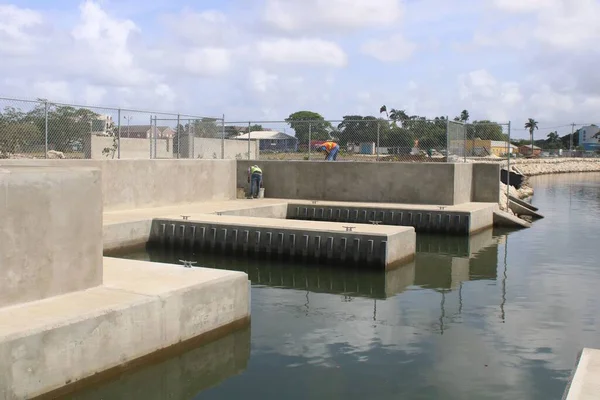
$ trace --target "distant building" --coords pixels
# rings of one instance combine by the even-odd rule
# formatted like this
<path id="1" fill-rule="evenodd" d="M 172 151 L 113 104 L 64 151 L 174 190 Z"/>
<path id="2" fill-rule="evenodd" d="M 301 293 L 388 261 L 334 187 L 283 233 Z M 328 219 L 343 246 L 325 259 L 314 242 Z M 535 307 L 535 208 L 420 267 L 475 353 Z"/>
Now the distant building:
<path id="1" fill-rule="evenodd" d="M 450 153 L 459 156 L 477 156 L 482 157 L 494 155 L 500 157 L 510 153 L 511 154 L 517 153 L 518 147 L 505 141 L 484 140 L 480 139 L 476 139 L 472 140 L 453 140 L 450 144 Z"/>
<path id="2" fill-rule="evenodd" d="M 253 131 L 248 134 L 243 134 L 233 138 L 236 140 L 259 140 L 259 147 L 260 151 L 269 151 L 286 152 L 297 151 L 298 147 L 298 139 L 295 137 L 281 132 L 273 131 Z"/>
<path id="3" fill-rule="evenodd" d="M 531 156 L 532 154 L 532 146 L 530 145 L 521 145 L 519 148 L 519 153 L 524 156 Z M 534 157 L 538 157 L 542 154 L 542 149 L 539 147 L 534 145 L 533 148 L 533 155 Z"/>
<path id="4" fill-rule="evenodd" d="M 121 125 L 121 138 L 147 138 L 154 137 L 153 133 L 155 128 L 153 125 Z M 176 132 L 172 128 L 165 126 L 157 126 L 156 129 L 157 133 L 156 138 L 172 138 Z"/>
<path id="5" fill-rule="evenodd" d="M 579 129 L 579 145 L 583 147 L 585 151 L 593 151 L 600 150 L 600 128 L 594 124 L 589 126 L 585 126 Z"/>
<path id="6" fill-rule="evenodd" d="M 109 129 L 113 124 L 112 116 L 108 115 L 101 115 L 91 121 L 91 133 L 94 135 L 104 136 L 109 135 Z"/>

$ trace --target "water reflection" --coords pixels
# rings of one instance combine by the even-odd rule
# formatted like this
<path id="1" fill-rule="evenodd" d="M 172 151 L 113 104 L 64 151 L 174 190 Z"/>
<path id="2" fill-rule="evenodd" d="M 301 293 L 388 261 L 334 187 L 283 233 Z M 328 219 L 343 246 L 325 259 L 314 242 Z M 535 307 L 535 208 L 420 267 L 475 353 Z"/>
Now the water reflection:
<path id="1" fill-rule="evenodd" d="M 344 296 L 346 301 L 352 297 L 361 297 L 379 299 L 385 299 L 401 293 L 412 285 L 439 290 L 449 289 L 454 290 L 464 281 L 483 279 L 496 279 L 496 268 L 498 244 L 503 241 L 503 236 L 494 236 L 491 229 L 470 237 L 447 237 L 432 235 L 419 235 L 417 241 L 417 253 L 414 261 L 391 271 L 382 271 L 348 268 L 338 266 L 312 265 L 296 263 L 283 263 L 271 260 L 262 260 L 255 257 L 224 258 L 217 255 L 186 252 L 161 248 L 149 248 L 125 257 L 148 261 L 179 264 L 181 259 L 197 261 L 196 265 L 247 272 L 253 285 L 259 285 L 285 289 L 305 290 L 310 292 L 336 294 Z"/>
<path id="2" fill-rule="evenodd" d="M 176 357 L 157 364 L 144 367 L 138 370 L 125 374 L 118 379 L 101 386 L 89 389 L 65 398 L 73 400 L 115 400 L 124 399 L 162 400 L 166 399 L 179 400 L 187 400 L 192 398 L 197 394 L 245 370 L 250 354 L 250 329 L 246 328 L 228 335 L 220 339 Z"/>
<path id="3" fill-rule="evenodd" d="M 536 192 L 533 202 L 546 217 L 530 229 L 513 232 L 494 230 L 467 238 L 418 235 L 417 255 L 413 263 L 387 273 L 261 261 L 253 258 L 231 259 L 164 253 L 156 251 L 129 256 L 175 263 L 183 257 L 194 257 L 201 265 L 246 271 L 252 279 L 252 351 L 249 366 L 244 372 L 202 392 L 201 399 L 228 399 L 240 397 L 254 399 L 365 399 L 547 399 L 560 398 L 578 352 L 583 347 L 600 347 L 600 297 L 597 289 L 600 285 L 597 234 L 600 223 L 600 174 L 542 177 L 531 179 Z"/>

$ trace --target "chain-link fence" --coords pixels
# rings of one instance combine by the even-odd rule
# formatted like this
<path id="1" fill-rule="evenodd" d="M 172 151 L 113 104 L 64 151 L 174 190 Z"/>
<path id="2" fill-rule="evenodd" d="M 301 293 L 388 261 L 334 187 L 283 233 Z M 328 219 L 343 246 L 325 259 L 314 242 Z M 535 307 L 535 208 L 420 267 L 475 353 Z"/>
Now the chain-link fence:
<path id="1" fill-rule="evenodd" d="M 341 120 L 299 120 L 226 122 L 224 117 L 211 117 L 116 108 L 106 108 L 65 104 L 42 100 L 36 101 L 0 98 L 0 158 L 79 158 L 98 159 L 173 158 L 295 160 L 324 160 L 328 158 L 342 161 L 466 162 L 486 158 L 491 159 L 506 158 L 509 154 L 520 157 L 596 157 L 600 155 L 600 128 L 593 124 L 572 124 L 564 126 L 570 131 L 562 135 L 555 131 L 533 142 L 525 140 L 510 141 L 510 123 L 498 123 L 487 121 L 468 123 L 453 121 L 443 117 L 430 120 L 419 118 L 396 120 L 368 117 L 348 117 Z"/>
<path id="2" fill-rule="evenodd" d="M 113 108 L 73 105 L 41 100 L 34 101 L 5 98 L 0 98 L 0 158 L 75 158 L 98 159 L 199 158 L 233 158 L 237 155 L 225 152 L 223 124 L 224 118 L 213 118 L 183 114 L 176 114 L 120 108 Z"/>
<path id="3" fill-rule="evenodd" d="M 452 162 L 456 162 L 481 159 L 482 158 L 499 159 L 504 159 L 511 155 L 517 156 L 519 152 L 519 147 L 511 142 L 510 137 L 510 123 L 481 122 L 467 123 L 456 121 L 448 121 L 448 132 L 447 137 L 448 155 L 448 160 Z"/>
<path id="4" fill-rule="evenodd" d="M 431 120 L 420 118 L 404 120 L 391 120 L 365 117 L 361 119 L 289 121 L 225 122 L 225 128 L 228 132 L 228 137 L 243 141 L 257 141 L 261 160 L 324 160 L 328 157 L 329 141 L 337 144 L 339 149 L 335 153 L 335 160 L 354 161 L 455 162 L 466 162 L 468 158 L 491 157 L 503 157 L 510 152 L 514 151 L 516 146 L 509 145 L 508 134 L 508 125 L 489 122 L 480 122 L 469 124 L 438 118 Z"/>
<path id="5" fill-rule="evenodd" d="M 336 160 L 349 161 L 403 161 L 442 162 L 446 161 L 447 137 L 447 121 L 443 119 L 428 120 L 422 119 L 403 121 L 397 121 L 367 117 L 362 119 L 289 121 L 225 122 L 225 128 L 232 139 L 243 141 L 257 141 L 261 160 L 324 160 L 329 153 L 324 150 L 331 146 L 326 142 L 333 142 L 339 147 L 334 151 Z"/>

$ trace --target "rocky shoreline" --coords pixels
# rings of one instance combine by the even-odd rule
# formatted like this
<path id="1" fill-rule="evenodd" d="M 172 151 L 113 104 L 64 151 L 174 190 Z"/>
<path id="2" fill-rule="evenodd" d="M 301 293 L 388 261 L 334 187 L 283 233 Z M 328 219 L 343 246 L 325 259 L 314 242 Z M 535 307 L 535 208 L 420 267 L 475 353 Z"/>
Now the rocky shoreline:
<path id="1" fill-rule="evenodd" d="M 521 188 L 517 189 L 511 186 L 509 190 L 510 195 L 520 199 L 527 199 L 534 195 L 534 191 L 529 182 L 529 177 L 541 175 L 569 173 L 600 172 L 600 159 L 572 158 L 554 158 L 550 159 L 519 159 L 511 160 L 510 165 L 510 171 L 526 176 Z M 508 207 L 507 186 L 500 182 L 500 198 L 499 205 L 500 209 L 509 213 L 515 215 Z M 498 161 L 498 159 L 487 159 L 476 162 L 495 163 L 499 163 L 504 170 L 507 165 L 507 160 Z"/>

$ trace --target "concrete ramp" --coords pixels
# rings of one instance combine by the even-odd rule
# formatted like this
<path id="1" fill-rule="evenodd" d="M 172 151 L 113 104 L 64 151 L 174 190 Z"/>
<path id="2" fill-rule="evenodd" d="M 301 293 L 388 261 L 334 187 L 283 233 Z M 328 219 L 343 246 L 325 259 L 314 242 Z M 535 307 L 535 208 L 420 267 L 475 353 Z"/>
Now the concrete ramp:
<path id="1" fill-rule="evenodd" d="M 506 212 L 499 210 L 495 210 L 493 213 L 494 226 L 498 226 L 516 228 L 530 228 L 532 224 Z"/>
<path id="2" fill-rule="evenodd" d="M 530 216 L 534 219 L 540 219 L 545 217 L 536 211 L 529 205 L 525 202 L 521 201 L 515 201 L 511 199 L 509 202 L 509 207 L 515 214 L 520 215 Z"/>
<path id="3" fill-rule="evenodd" d="M 539 209 L 531 204 L 527 202 L 517 198 L 511 195 L 509 195 L 509 198 L 511 202 L 514 202 L 530 209 L 534 211 L 538 211 Z"/>

